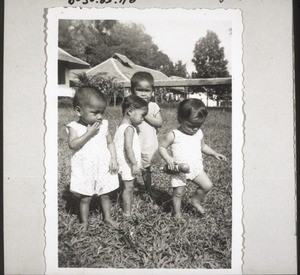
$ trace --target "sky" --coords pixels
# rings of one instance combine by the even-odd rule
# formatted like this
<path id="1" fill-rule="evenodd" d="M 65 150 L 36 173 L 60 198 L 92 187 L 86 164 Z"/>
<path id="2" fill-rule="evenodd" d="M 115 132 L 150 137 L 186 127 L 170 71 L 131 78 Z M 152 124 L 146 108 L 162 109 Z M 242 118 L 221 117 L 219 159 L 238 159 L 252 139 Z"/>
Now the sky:
<path id="1" fill-rule="evenodd" d="M 153 21 L 148 20 L 120 21 L 125 23 L 132 22 L 144 25 L 146 33 L 150 35 L 155 43 L 163 53 L 167 54 L 174 63 L 181 59 L 185 65 L 186 63 L 187 70 L 190 75 L 195 69 L 194 64 L 192 62 L 194 48 L 197 41 L 206 35 L 207 30 L 210 30 L 216 33 L 221 41 L 220 46 L 224 47 L 225 58 L 228 62 L 228 70 L 231 74 L 231 36 L 230 31 L 231 25 L 231 21 L 219 21 L 187 20 L 151 20 Z"/>

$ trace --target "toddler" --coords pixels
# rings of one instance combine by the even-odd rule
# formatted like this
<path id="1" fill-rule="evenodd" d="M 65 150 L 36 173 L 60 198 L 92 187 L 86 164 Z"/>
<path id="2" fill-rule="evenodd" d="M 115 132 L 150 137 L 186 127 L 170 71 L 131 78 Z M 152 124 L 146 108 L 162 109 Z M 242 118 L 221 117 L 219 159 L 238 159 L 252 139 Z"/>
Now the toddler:
<path id="1" fill-rule="evenodd" d="M 202 130 L 200 129 L 205 120 L 207 115 L 207 111 L 203 102 L 198 99 L 186 99 L 181 102 L 178 107 L 178 117 L 179 127 L 176 129 L 166 134 L 161 143 L 159 149 L 159 153 L 166 162 L 169 169 L 174 170 L 176 165 L 176 164 L 183 163 L 188 164 L 189 170 L 187 174 L 177 173 L 171 175 L 171 182 L 173 189 L 173 203 L 176 221 L 181 219 L 181 202 L 182 198 L 185 193 L 186 180 L 192 181 L 199 186 L 191 200 L 191 204 L 203 215 L 206 210 L 202 207 L 201 203 L 205 196 L 212 189 L 212 182 L 204 171 L 202 161 L 202 152 L 217 159 L 227 161 L 225 156 L 214 151 L 214 150 L 204 143 Z M 173 156 L 170 156 L 167 150 L 170 147 Z"/>
<path id="2" fill-rule="evenodd" d="M 141 165 L 141 152 L 139 140 L 136 129 L 137 126 L 142 123 L 148 111 L 147 102 L 140 98 L 134 95 L 129 96 L 124 98 L 124 101 L 122 105 L 122 110 L 123 118 L 115 134 L 114 140 L 116 145 L 117 158 L 119 165 L 119 173 L 124 184 L 124 189 L 122 193 L 122 197 L 124 210 L 124 218 L 130 218 L 132 213 L 133 189 L 135 177 L 138 175 Z"/>
<path id="3" fill-rule="evenodd" d="M 142 175 L 145 185 L 146 191 L 149 193 L 151 197 L 156 197 L 151 188 L 152 182 L 151 169 L 151 165 L 153 161 L 154 157 L 158 152 L 157 129 L 162 126 L 162 119 L 159 106 L 154 102 L 149 102 L 153 94 L 154 81 L 153 77 L 150 73 L 146 72 L 137 72 L 132 76 L 131 81 L 131 87 L 132 93 L 140 97 L 146 101 L 148 105 L 148 113 L 145 117 L 143 122 L 137 127 L 141 146 L 142 162 Z"/>
<path id="4" fill-rule="evenodd" d="M 89 206 L 93 195 L 100 195 L 100 201 L 103 211 L 105 221 L 109 224 L 116 228 L 119 224 L 111 218 L 111 205 L 109 197 L 110 192 L 118 188 L 119 184 L 117 175 L 118 167 L 116 156 L 115 147 L 111 136 L 108 131 L 108 121 L 102 118 L 106 107 L 107 102 L 103 93 L 94 87 L 81 87 L 76 92 L 73 101 L 74 109 L 80 120 L 71 122 L 67 125 L 68 139 L 68 144 L 70 148 L 74 152 L 71 161 L 71 177 L 70 190 L 80 196 L 80 214 L 84 230 L 88 230 L 88 224 Z"/>

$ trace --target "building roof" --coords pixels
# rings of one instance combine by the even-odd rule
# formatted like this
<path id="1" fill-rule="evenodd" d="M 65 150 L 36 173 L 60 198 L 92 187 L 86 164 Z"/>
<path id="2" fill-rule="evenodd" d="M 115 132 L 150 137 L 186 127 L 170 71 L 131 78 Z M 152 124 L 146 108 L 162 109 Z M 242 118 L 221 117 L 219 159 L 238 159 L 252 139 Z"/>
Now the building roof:
<path id="1" fill-rule="evenodd" d="M 153 77 L 155 82 L 159 80 L 167 80 L 168 78 L 166 75 L 159 71 L 138 65 L 133 62 L 125 56 L 117 53 L 115 53 L 112 57 L 103 62 L 91 69 L 86 72 L 87 76 L 92 76 L 98 74 L 103 75 L 104 78 L 116 78 L 117 81 L 124 84 L 125 88 L 130 86 L 130 80 L 133 74 L 139 71 L 143 71 L 151 73 Z"/>
<path id="2" fill-rule="evenodd" d="M 87 76 L 92 76 L 100 74 L 105 78 L 115 78 L 117 82 L 122 83 L 126 87 L 130 87 L 130 80 L 133 74 L 139 71 L 143 71 L 151 73 L 154 79 L 154 87 L 170 87 L 175 90 L 183 92 L 183 89 L 177 87 L 198 86 L 206 86 L 227 85 L 231 85 L 231 77 L 223 78 L 210 78 L 188 79 L 175 76 L 168 77 L 160 71 L 141 66 L 136 64 L 126 57 L 126 56 L 116 53 L 112 57 L 103 62 L 87 71 L 86 72 Z"/>
<path id="3" fill-rule="evenodd" d="M 58 48 L 58 61 L 62 62 L 67 63 L 68 68 L 73 69 L 79 69 L 90 68 L 90 64 L 78 58 L 73 56 L 67 52 L 60 48 Z"/>
<path id="4" fill-rule="evenodd" d="M 158 80 L 155 84 L 156 87 L 177 87 L 196 86 L 210 86 L 227 85 L 231 85 L 232 81 L 231 77 L 226 77 L 224 78 L 205 78 L 185 79 L 171 79 L 159 81 Z"/>
<path id="5" fill-rule="evenodd" d="M 174 86 L 172 87 L 167 87 L 171 90 L 178 91 L 176 92 L 182 93 L 186 93 L 188 92 L 186 88 L 187 87 L 178 87 Z M 171 76 L 167 79 L 172 80 L 185 80 L 185 78 L 177 76 Z"/>
<path id="6" fill-rule="evenodd" d="M 182 77 L 176 76 L 170 76 L 169 78 L 170 80 L 183 79 L 187 79 Z"/>

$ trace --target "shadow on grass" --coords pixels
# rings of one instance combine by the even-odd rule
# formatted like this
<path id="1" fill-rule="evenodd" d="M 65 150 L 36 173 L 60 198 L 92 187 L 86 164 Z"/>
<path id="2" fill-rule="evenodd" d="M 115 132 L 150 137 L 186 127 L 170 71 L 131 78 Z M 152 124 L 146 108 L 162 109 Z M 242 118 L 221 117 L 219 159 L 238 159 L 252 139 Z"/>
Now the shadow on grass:
<path id="1" fill-rule="evenodd" d="M 203 218 L 204 216 L 204 215 L 197 211 L 191 203 L 187 200 L 189 198 L 185 198 L 187 199 L 182 200 L 182 213 L 185 213 L 192 217 L 197 218 Z"/>
<path id="2" fill-rule="evenodd" d="M 154 186 L 152 186 L 152 190 L 153 192 L 156 196 L 155 197 L 151 197 L 146 190 L 144 184 L 138 181 L 135 181 L 135 186 L 136 186 L 138 190 L 138 194 L 141 200 L 145 201 L 150 203 L 151 201 L 161 208 L 162 211 L 166 213 L 170 213 L 172 210 L 172 196 L 167 192 Z"/>
<path id="3" fill-rule="evenodd" d="M 81 196 L 80 194 L 76 195 L 70 191 L 69 186 L 65 186 L 62 195 L 62 200 L 65 201 L 65 212 L 76 215 L 80 221 L 81 223 L 80 214 L 80 202 Z M 89 208 L 90 213 L 91 212 L 98 212 L 102 215 L 102 209 L 100 203 L 100 197 L 95 195 L 92 198 Z M 111 192 L 109 196 L 112 203 L 113 204 L 118 203 L 116 202 L 121 199 L 119 199 L 121 193 L 121 189 L 119 188 Z"/>
<path id="4" fill-rule="evenodd" d="M 76 196 L 70 191 L 69 186 L 65 186 L 63 190 L 62 196 L 62 200 L 65 201 L 65 209 L 67 213 L 74 214 L 80 217 L 80 198 Z"/>
<path id="5" fill-rule="evenodd" d="M 165 213 L 171 213 L 173 210 L 172 195 L 163 189 L 152 186 L 152 190 L 156 196 L 152 198 L 145 189 L 144 184 L 137 179 L 134 184 L 134 195 L 140 197 L 138 198 L 147 203 L 153 203 L 160 207 L 161 211 Z M 65 208 L 64 212 L 76 215 L 80 222 L 80 201 L 81 195 L 76 195 L 69 190 L 69 186 L 65 186 L 62 195 L 62 199 L 65 203 Z M 110 193 L 109 197 L 113 206 L 117 205 L 122 209 L 122 201 L 121 197 L 123 189 L 123 184 L 120 180 L 120 187 Z M 191 215 L 191 216 L 202 217 L 202 215 L 194 209 L 192 205 L 189 202 L 187 197 L 182 200 L 182 212 Z M 100 204 L 100 200 L 99 196 L 93 196 L 90 205 L 90 212 L 98 212 L 102 217 L 102 209 Z"/>

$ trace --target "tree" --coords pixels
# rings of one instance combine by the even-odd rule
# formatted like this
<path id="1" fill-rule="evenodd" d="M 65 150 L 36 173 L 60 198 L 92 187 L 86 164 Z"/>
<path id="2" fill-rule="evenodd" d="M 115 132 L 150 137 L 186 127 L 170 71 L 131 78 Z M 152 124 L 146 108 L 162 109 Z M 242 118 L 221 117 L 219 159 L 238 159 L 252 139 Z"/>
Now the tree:
<path id="1" fill-rule="evenodd" d="M 69 53 L 93 65 L 94 65 L 94 61 L 93 57 L 95 54 L 95 50 L 93 45 L 97 44 L 101 38 L 101 33 L 97 27 L 97 21 L 93 20 L 59 20 L 59 29 L 58 46 L 65 50 Z"/>
<path id="2" fill-rule="evenodd" d="M 189 75 L 186 68 L 186 64 L 182 64 L 182 62 L 180 59 L 179 61 L 175 63 L 174 70 L 173 76 L 174 75 L 180 77 L 186 78 L 190 76 Z"/>
<path id="3" fill-rule="evenodd" d="M 173 63 L 167 55 L 160 51 L 157 45 L 153 43 L 151 36 L 146 33 L 143 25 L 133 23 L 129 24 L 123 24 L 119 22 L 114 26 L 112 34 L 111 39 L 117 41 L 113 47 L 114 51 L 125 55 L 131 60 L 135 63 L 150 68 L 159 70 L 167 75 L 171 75 L 173 71 L 174 67 Z"/>
<path id="4" fill-rule="evenodd" d="M 221 42 L 218 37 L 215 33 L 211 31 L 207 31 L 206 36 L 199 39 L 196 44 L 194 50 L 194 57 L 191 61 L 195 64 L 196 71 L 193 75 L 193 77 L 205 78 L 218 77 L 228 77 L 229 73 L 227 69 L 227 65 L 228 61 L 225 59 L 224 52 L 224 48 L 219 46 Z"/>
<path id="5" fill-rule="evenodd" d="M 225 77 L 229 77 L 230 75 L 227 69 L 228 62 L 225 58 L 224 52 L 224 48 L 219 46 L 221 42 L 216 33 L 208 30 L 206 36 L 199 39 L 196 44 L 194 50 L 194 57 L 191 61 L 195 64 L 196 72 L 191 73 L 193 78 L 210 78 Z M 205 91 L 210 98 L 218 101 L 231 99 L 231 86 L 225 85 L 213 87 L 205 87 L 199 90 Z"/>
<path id="6" fill-rule="evenodd" d="M 146 33 L 143 25 L 132 23 L 128 24 L 124 24 L 114 20 L 59 20 L 59 46 L 71 54 L 89 63 L 92 67 L 99 64 L 113 56 L 114 53 L 119 53 L 125 55 L 135 63 L 147 67 L 161 71 L 169 76 L 174 74 L 174 64 L 167 55 L 160 51 L 157 45 L 153 43 L 151 36 Z"/>

